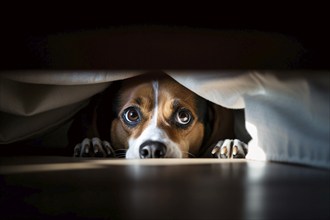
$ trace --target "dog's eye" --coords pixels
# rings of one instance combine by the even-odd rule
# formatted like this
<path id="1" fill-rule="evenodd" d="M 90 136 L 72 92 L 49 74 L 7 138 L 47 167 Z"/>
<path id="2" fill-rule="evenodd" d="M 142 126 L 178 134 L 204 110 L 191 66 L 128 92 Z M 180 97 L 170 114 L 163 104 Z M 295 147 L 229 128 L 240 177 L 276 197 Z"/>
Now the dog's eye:
<path id="1" fill-rule="evenodd" d="M 134 107 L 130 107 L 128 108 L 124 111 L 123 118 L 126 123 L 132 126 L 133 126 L 139 123 L 140 121 L 140 113 L 138 109 Z"/>
<path id="2" fill-rule="evenodd" d="M 181 125 L 187 125 L 191 122 L 192 118 L 192 116 L 189 110 L 185 109 L 181 109 L 177 112 L 176 117 L 176 121 Z"/>

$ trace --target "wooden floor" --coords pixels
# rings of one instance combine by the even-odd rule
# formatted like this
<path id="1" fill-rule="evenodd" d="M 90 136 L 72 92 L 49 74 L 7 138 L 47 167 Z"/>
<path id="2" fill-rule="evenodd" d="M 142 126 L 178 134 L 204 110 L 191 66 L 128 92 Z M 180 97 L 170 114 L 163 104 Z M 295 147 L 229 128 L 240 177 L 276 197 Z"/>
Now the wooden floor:
<path id="1" fill-rule="evenodd" d="M 193 159 L 162 159 L 140 160 L 101 160 L 81 159 L 66 157 L 4 157 L 0 158 L 0 211 L 1 219 L 16 218 L 49 219 L 92 219 L 96 218 L 105 219 L 330 219 L 330 171 L 307 167 L 276 163 L 241 160 Z"/>

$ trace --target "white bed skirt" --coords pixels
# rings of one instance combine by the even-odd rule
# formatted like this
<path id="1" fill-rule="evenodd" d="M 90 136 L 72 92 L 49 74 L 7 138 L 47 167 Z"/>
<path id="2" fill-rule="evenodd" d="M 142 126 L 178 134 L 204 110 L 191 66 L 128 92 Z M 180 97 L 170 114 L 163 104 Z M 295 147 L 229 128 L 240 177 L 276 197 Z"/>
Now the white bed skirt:
<path id="1" fill-rule="evenodd" d="M 329 73 L 320 71 L 198 71 L 183 71 L 163 70 L 180 83 L 206 99 L 225 107 L 234 109 L 245 108 L 246 126 L 253 139 L 249 144 L 249 152 L 246 159 L 261 160 L 267 160 L 301 164 L 330 169 L 329 123 L 330 84 Z M 142 71 L 114 71 L 74 72 L 10 71 L 12 72 L 0 72 L 0 144 L 7 144 L 37 136 L 69 123 L 72 116 L 87 104 L 90 97 L 102 91 L 110 85 L 112 81 L 128 78 L 144 72 Z M 64 146 L 66 142 L 65 138 L 61 137 L 62 143 L 56 143 Z"/>

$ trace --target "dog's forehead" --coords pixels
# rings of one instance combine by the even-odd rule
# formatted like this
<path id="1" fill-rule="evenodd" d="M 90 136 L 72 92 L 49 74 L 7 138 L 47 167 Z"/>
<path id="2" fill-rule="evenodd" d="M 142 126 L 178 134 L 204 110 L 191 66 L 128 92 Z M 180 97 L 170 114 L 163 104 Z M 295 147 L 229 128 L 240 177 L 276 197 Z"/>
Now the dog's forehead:
<path id="1" fill-rule="evenodd" d="M 194 93 L 177 82 L 173 79 L 169 77 L 163 77 L 161 78 L 152 78 L 132 79 L 124 81 L 120 92 L 121 96 L 121 100 L 124 102 L 129 102 L 136 101 L 134 102 L 145 101 L 152 102 L 156 99 L 155 94 L 155 89 L 157 89 L 158 99 L 162 101 L 166 101 L 175 100 L 181 102 L 190 104 L 194 104 L 196 100 Z M 155 88 L 155 82 L 158 85 Z"/>
<path id="2" fill-rule="evenodd" d="M 152 105 L 154 97 L 154 94 L 151 82 L 144 82 L 142 83 L 129 83 L 123 84 L 120 90 L 119 95 L 120 98 L 119 103 L 122 106 L 128 103 L 134 103 L 139 105 L 148 103 Z"/>

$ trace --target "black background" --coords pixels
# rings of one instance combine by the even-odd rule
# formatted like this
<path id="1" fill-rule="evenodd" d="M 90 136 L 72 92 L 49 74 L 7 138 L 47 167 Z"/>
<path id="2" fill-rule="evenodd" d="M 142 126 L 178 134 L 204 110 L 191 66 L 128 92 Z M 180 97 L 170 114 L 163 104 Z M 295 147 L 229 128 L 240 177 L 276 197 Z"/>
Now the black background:
<path id="1" fill-rule="evenodd" d="M 32 5 L 28 3 L 19 3 L 10 5 L 1 5 L 1 33 L 0 42 L 2 62 L 2 69 L 17 69 L 45 67 L 42 64 L 30 57 L 31 42 L 35 38 L 46 36 L 50 34 L 75 32 L 79 31 L 104 29 L 122 27 L 157 25 L 169 27 L 179 27 L 216 30 L 253 30 L 282 34 L 295 39 L 304 47 L 305 51 L 303 62 L 296 68 L 307 69 L 329 69 L 328 55 L 329 51 L 329 43 L 327 7 L 320 5 L 302 5 L 302 3 L 290 5 L 278 2 L 274 3 L 268 2 L 263 4 L 249 5 L 236 3 L 232 6 L 223 5 L 220 1 L 217 5 L 208 5 L 203 7 L 197 4 L 190 3 L 179 8 L 175 5 L 160 3 L 156 6 L 147 4 L 142 11 L 135 5 L 128 4 L 122 8 L 111 3 L 96 6 L 89 3 L 78 3 L 70 5 L 64 4 L 40 3 Z"/>

